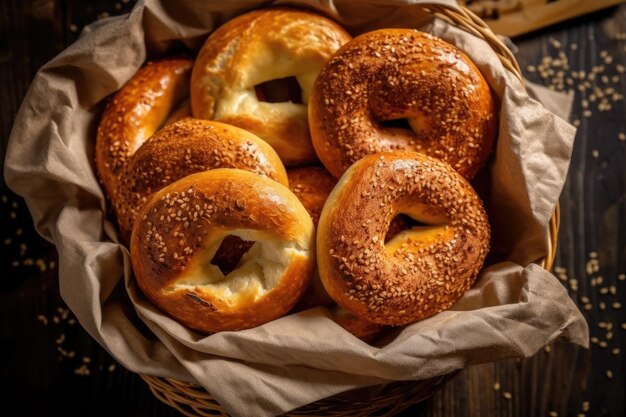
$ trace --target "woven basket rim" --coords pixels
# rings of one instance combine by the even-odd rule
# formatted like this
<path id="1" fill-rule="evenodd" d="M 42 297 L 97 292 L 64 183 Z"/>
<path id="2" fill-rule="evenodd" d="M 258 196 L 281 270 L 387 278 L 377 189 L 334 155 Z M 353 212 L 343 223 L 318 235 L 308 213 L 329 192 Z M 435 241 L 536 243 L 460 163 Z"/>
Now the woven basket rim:
<path id="1" fill-rule="evenodd" d="M 395 396 L 384 398 L 369 398 L 360 402 L 360 408 L 352 401 L 349 408 L 333 410 L 333 403 L 339 396 L 332 397 L 312 403 L 291 412 L 287 415 L 316 417 L 331 416 L 365 416 L 375 412 L 377 416 L 391 416 L 410 406 L 427 398 L 456 375 L 457 371 L 433 379 L 418 381 L 396 381 L 401 386 Z M 208 392 L 198 385 L 169 378 L 140 374 L 141 378 L 145 381 L 156 398 L 176 409 L 188 417 L 227 416 L 226 412 L 211 396 Z M 457 9 L 448 5 L 430 4 L 421 6 L 425 11 L 474 35 L 485 40 L 492 48 L 499 58 L 505 68 L 511 72 L 524 84 L 521 70 L 513 54 L 482 19 L 465 7 L 459 4 Z M 548 248 L 546 256 L 537 263 L 550 272 L 556 255 L 558 233 L 560 222 L 560 208 L 558 202 L 550 220 L 546 240 Z M 403 394 L 404 398 L 397 398 Z"/>

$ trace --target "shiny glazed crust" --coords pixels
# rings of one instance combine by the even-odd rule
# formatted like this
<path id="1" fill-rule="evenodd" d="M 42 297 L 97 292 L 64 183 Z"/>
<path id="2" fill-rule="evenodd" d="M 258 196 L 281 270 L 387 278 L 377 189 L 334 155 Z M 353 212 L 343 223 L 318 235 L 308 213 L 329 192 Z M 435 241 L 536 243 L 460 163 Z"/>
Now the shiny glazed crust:
<path id="1" fill-rule="evenodd" d="M 323 167 L 309 166 L 289 169 L 287 173 L 289 180 L 289 188 L 295 194 L 311 216 L 313 223 L 317 227 L 320 215 L 326 201 L 338 181 Z M 309 286 L 309 287 L 296 307 L 297 311 L 320 306 L 329 306 L 335 303 L 322 285 L 317 268 Z M 354 334 L 350 329 L 361 328 L 371 329 L 366 322 L 349 313 L 341 315 L 343 322 L 347 322 L 347 329 Z M 398 217 L 392 220 L 385 240 L 406 228 L 406 223 L 402 218 Z M 366 333 L 357 331 L 360 335 Z"/>
<path id="2" fill-rule="evenodd" d="M 136 73 L 115 95 L 109 102 L 103 114 L 97 131 L 96 154 L 96 167 L 99 178 L 108 196 L 112 198 L 117 188 L 118 180 L 130 157 L 163 123 L 168 117 L 173 109 L 188 95 L 192 61 L 185 58 L 169 58 L 147 64 Z"/>
<path id="3" fill-rule="evenodd" d="M 321 161 L 332 174 L 338 177 L 353 163 L 368 154 L 397 150 L 417 151 L 446 161 L 466 179 L 471 179 L 484 164 L 491 150 L 495 138 L 497 125 L 493 98 L 488 85 L 472 61 L 456 47 L 428 34 L 408 29 L 383 29 L 361 35 L 342 47 L 327 64 L 315 82 L 309 106 L 309 120 L 313 144 Z M 406 118 L 411 128 L 384 127 L 382 122 Z"/>
<path id="4" fill-rule="evenodd" d="M 137 213 L 143 206 L 150 195 L 167 185 L 190 174 L 217 168 L 236 168 L 267 176 L 287 186 L 288 181 L 284 166 L 275 151 L 265 141 L 242 129 L 218 122 L 186 118 L 164 127 L 156 133 L 134 153 L 120 176 L 118 189 L 112 200 L 122 234 L 126 241 L 130 235 Z"/>
<path id="5" fill-rule="evenodd" d="M 325 288 L 337 303 L 359 317 L 374 323 L 393 325 L 403 325 L 428 317 L 448 308 L 471 286 L 481 269 L 489 248 L 490 230 L 487 216 L 480 200 L 470 185 L 446 163 L 414 152 L 395 152 L 367 156 L 348 169 L 329 197 L 322 212 L 317 231 L 318 270 Z M 429 226 L 420 226 L 401 232 L 385 244 L 384 237 L 394 216 L 403 213 Z"/>
<path id="6" fill-rule="evenodd" d="M 307 105 L 314 80 L 323 66 L 338 48 L 352 38 L 348 33 L 332 21 L 312 12 L 280 8 L 253 11 L 228 21 L 209 36 L 199 53 L 193 69 L 191 84 L 191 102 L 193 115 L 198 118 L 219 120 L 251 131 L 272 145 L 285 164 L 293 165 L 317 160 L 311 142 L 307 119 Z M 288 102 L 278 103 L 261 102 L 257 98 L 254 86 L 268 81 L 295 76 L 302 90 L 302 104 Z"/>
<path id="7" fill-rule="evenodd" d="M 205 333 L 250 328 L 280 317 L 291 309 L 307 286 L 314 267 L 314 227 L 306 210 L 286 187 L 273 180 L 246 171 L 231 169 L 217 169 L 187 176 L 157 192 L 139 214 L 140 221 L 136 221 L 131 240 L 131 257 L 137 282 L 144 294 L 157 306 L 178 321 L 191 328 Z M 244 257 L 237 269 L 225 277 L 209 262 L 222 241 L 227 235 L 238 235 L 257 242 Z"/>

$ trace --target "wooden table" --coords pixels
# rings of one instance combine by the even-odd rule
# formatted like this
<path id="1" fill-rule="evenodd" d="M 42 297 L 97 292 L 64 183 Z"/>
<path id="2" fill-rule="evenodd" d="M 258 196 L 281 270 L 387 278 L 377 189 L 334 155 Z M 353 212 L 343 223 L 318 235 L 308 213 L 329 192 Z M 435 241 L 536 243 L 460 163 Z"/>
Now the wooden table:
<path id="1" fill-rule="evenodd" d="M 619 132 L 626 133 L 626 106 L 618 94 L 626 94 L 626 75 L 621 73 L 626 62 L 626 4 L 515 40 L 519 48 L 518 59 L 527 76 L 534 81 L 559 86 L 558 63 L 545 59 L 543 68 L 536 70 L 546 55 L 557 59 L 560 50 L 570 65 L 563 77 L 564 88 L 573 88 L 576 94 L 572 120 L 581 120 L 566 186 L 561 197 L 562 216 L 556 271 L 586 316 L 594 339 L 590 351 L 559 342 L 529 359 L 502 361 L 465 369 L 432 398 L 405 411 L 402 416 L 575 416 L 582 412 L 589 416 L 625 416 L 626 362 L 618 347 L 626 352 L 626 309 L 618 309 L 618 303 L 626 305 L 626 282 L 617 278 L 626 271 L 626 142 L 618 138 Z M 4 359 L 0 372 L 3 415 L 64 415 L 171 416 L 179 414 L 155 399 L 138 376 L 122 368 L 82 330 L 59 296 L 55 248 L 37 235 L 24 202 L 7 188 L 2 179 L 0 194 L 0 272 L 0 358 Z M 127 1 L 29 0 L 5 0 L 0 3 L 0 126 L 1 138 L 0 155 L 2 162 L 15 113 L 37 69 L 76 39 L 81 28 L 93 20 L 129 10 L 132 4 Z M 598 95 L 591 101 L 592 89 L 576 90 L 581 77 L 566 81 L 573 70 L 589 72 L 604 63 L 606 69 L 589 84 L 614 89 L 607 108 Z"/>

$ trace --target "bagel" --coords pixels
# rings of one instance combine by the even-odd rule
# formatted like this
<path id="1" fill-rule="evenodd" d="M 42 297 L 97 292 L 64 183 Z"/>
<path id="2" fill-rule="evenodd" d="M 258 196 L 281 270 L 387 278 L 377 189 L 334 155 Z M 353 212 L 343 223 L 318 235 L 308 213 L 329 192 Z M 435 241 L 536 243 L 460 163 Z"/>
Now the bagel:
<path id="1" fill-rule="evenodd" d="M 467 179 L 473 178 L 489 156 L 496 134 L 496 118 L 494 101 L 488 84 L 471 60 L 456 47 L 428 34 L 410 29 L 383 29 L 361 35 L 343 46 L 324 67 L 314 85 L 309 104 L 309 121 L 313 145 L 321 161 L 332 174 L 338 177 L 353 163 L 370 154 L 397 150 L 418 151 L 445 161 Z M 403 128 L 392 123 L 404 120 L 409 124 Z"/>
<path id="2" fill-rule="evenodd" d="M 482 266 L 489 249 L 490 228 L 487 216 L 481 201 L 468 182 L 446 163 L 415 152 L 394 152 L 370 155 L 353 164 L 341 178 L 326 202 L 319 221 L 317 235 L 318 270 L 325 289 L 337 303 L 352 313 L 370 322 L 388 325 L 405 325 L 433 315 L 450 307 L 473 283 Z M 400 212 L 428 226 L 415 226 L 398 234 L 385 244 L 384 237 L 393 218 Z"/>
<path id="3" fill-rule="evenodd" d="M 301 202 L 310 215 L 316 228 L 318 223 L 320 214 L 327 199 L 338 181 L 323 167 L 309 166 L 289 169 L 287 173 L 290 189 Z M 328 294 L 320 280 L 319 275 L 316 269 L 308 289 L 296 306 L 296 310 L 298 311 L 320 306 L 329 306 L 335 303 Z M 396 216 L 391 223 L 385 241 L 407 228 L 407 222 L 400 216 Z M 359 324 L 354 325 L 348 324 L 349 328 L 367 326 Z M 341 317 L 346 317 L 345 321 L 350 322 L 349 317 L 342 313 Z"/>
<path id="4" fill-rule="evenodd" d="M 186 118 L 166 126 L 157 132 L 133 154 L 120 176 L 118 188 L 112 201 L 123 237 L 129 237 L 138 212 L 151 194 L 169 184 L 190 174 L 216 168 L 237 168 L 267 176 L 285 185 L 288 184 L 287 174 L 277 154 L 268 144 L 252 134 L 242 129 L 218 122 Z"/>
<path id="5" fill-rule="evenodd" d="M 119 178 L 130 157 L 166 120 L 172 111 L 188 95 L 192 61 L 186 58 L 169 58 L 147 64 L 140 69 L 115 95 L 106 106 L 97 130 L 96 151 L 96 171 L 107 195 L 112 198 L 117 188 Z"/>
<path id="6" fill-rule="evenodd" d="M 242 170 L 232 169 L 216 169 L 190 175 L 165 187 L 153 196 L 140 212 L 131 236 L 131 258 L 137 284 L 148 299 L 171 317 L 190 328 L 204 333 L 251 328 L 282 316 L 290 310 L 307 287 L 315 265 L 315 244 L 313 224 L 308 213 L 288 188 L 268 178 Z M 226 275 L 210 262 L 224 238 L 230 235 L 238 236 L 247 241 L 256 241 L 252 247 L 242 258 L 236 269 Z"/>
<path id="7" fill-rule="evenodd" d="M 336 50 L 352 38 L 345 30 L 330 20 L 312 12 L 283 8 L 252 11 L 228 21 L 209 36 L 200 51 L 194 65 L 191 81 L 191 106 L 194 117 L 221 121 L 249 130 L 268 142 L 277 152 L 285 164 L 294 165 L 317 160 L 311 142 L 307 119 L 307 104 L 313 83 L 320 70 Z M 261 101 L 258 96 L 265 96 L 264 87 L 274 82 L 274 89 L 291 91 L 268 92 L 278 96 L 275 102 Z M 296 94 L 286 85 L 286 78 L 291 80 Z M 289 101 L 295 94 L 301 103 Z"/>

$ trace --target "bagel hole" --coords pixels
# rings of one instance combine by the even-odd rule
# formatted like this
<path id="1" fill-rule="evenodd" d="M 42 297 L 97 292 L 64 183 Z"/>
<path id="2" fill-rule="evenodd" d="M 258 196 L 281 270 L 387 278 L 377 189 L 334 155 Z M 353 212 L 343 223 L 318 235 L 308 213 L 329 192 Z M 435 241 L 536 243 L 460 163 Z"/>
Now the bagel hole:
<path id="1" fill-rule="evenodd" d="M 246 241 L 237 236 L 232 235 L 228 235 L 222 242 L 217 250 L 210 263 L 218 267 L 225 277 L 227 275 L 238 267 L 243 256 L 248 252 L 255 242 L 256 241 Z"/>
<path id="2" fill-rule="evenodd" d="M 386 243 L 402 232 L 419 226 L 429 226 L 428 224 L 420 222 L 407 215 L 403 214 L 397 214 L 392 220 L 385 236 L 385 243 Z"/>
<path id="3" fill-rule="evenodd" d="M 270 80 L 260 84 L 255 85 L 254 89 L 258 100 L 262 102 L 275 103 L 290 102 L 298 104 L 303 104 L 302 97 L 302 90 L 296 78 L 294 77 L 288 77 L 284 78 Z"/>
<path id="4" fill-rule="evenodd" d="M 401 129 L 405 130 L 412 131 L 412 128 L 407 118 L 398 118 L 400 119 L 396 119 L 386 120 L 380 121 L 380 125 L 384 128 Z"/>

